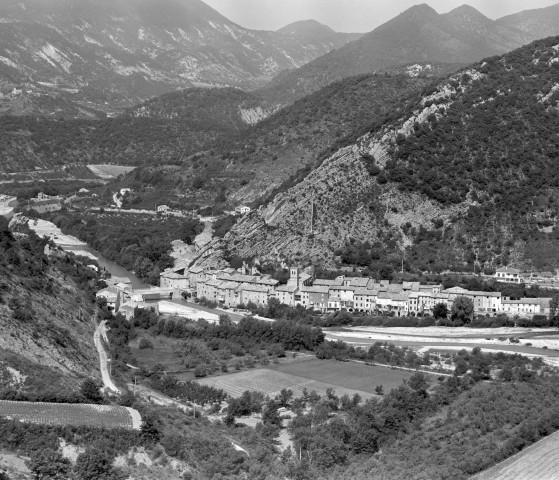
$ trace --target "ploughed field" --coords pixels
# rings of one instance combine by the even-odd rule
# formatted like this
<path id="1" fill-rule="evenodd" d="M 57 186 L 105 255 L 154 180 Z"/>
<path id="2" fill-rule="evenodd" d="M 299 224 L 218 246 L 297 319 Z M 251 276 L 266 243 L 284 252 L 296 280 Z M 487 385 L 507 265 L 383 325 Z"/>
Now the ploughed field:
<path id="1" fill-rule="evenodd" d="M 276 395 L 284 388 L 293 390 L 295 396 L 301 396 L 305 388 L 310 392 L 314 390 L 321 395 L 325 395 L 327 389 L 332 388 L 338 396 L 346 394 L 351 396 L 356 393 L 365 398 L 370 398 L 375 396 L 374 392 L 377 385 L 382 385 L 385 392 L 399 385 L 414 373 L 383 367 L 372 366 L 351 362 L 341 362 L 333 360 L 320 360 L 313 358 L 304 361 L 278 364 L 267 368 L 263 368 L 197 380 L 200 383 L 222 389 L 232 396 L 237 397 L 247 390 L 252 391 L 259 391 L 272 397 Z"/>
<path id="2" fill-rule="evenodd" d="M 559 478 L 559 431 L 541 440 L 515 455 L 489 469 L 474 476 L 471 480 L 554 480 Z"/>
<path id="3" fill-rule="evenodd" d="M 0 401 L 0 417 L 8 418 L 25 422 L 49 425 L 60 425 L 85 426 L 103 428 L 114 428 L 139 429 L 141 418 L 137 411 L 125 407 L 88 404 L 65 404 L 30 402 Z"/>

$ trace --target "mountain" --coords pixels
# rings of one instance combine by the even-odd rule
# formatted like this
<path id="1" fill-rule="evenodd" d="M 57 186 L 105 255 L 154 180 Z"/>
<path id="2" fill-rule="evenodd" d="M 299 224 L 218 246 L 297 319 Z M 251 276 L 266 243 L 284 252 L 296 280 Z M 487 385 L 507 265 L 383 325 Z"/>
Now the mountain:
<path id="1" fill-rule="evenodd" d="M 501 56 L 495 56 L 461 70 L 404 101 L 393 103 L 394 118 L 379 126 L 372 125 L 370 132 L 344 144 L 301 181 L 281 191 L 266 205 L 238 222 L 222 243 L 216 242 L 214 257 L 236 255 L 290 263 L 361 263 L 379 271 L 384 267 L 399 268 L 403 257 L 410 269 L 425 271 L 489 269 L 501 265 L 552 269 L 559 267 L 558 231 L 559 219 L 559 171 L 556 167 L 559 142 L 556 132 L 559 127 L 559 90 L 557 82 L 559 67 L 558 37 L 551 37 Z"/>
<path id="2" fill-rule="evenodd" d="M 527 38 L 534 40 L 550 36 L 554 36 L 559 34 L 559 4 L 548 7 L 539 9 L 528 10 L 501 18 L 496 23 L 507 28 L 514 28 L 521 31 Z"/>
<path id="3" fill-rule="evenodd" d="M 489 56 L 505 53 L 546 35 L 542 28 L 537 37 L 518 28 L 518 22 L 492 21 L 472 7 L 465 5 L 445 14 L 439 14 L 427 4 L 414 6 L 362 37 L 295 70 L 280 73 L 270 84 L 262 89 L 263 94 L 279 103 L 287 104 L 336 80 L 358 74 L 387 71 L 412 73 L 418 71 L 432 75 L 452 72 L 465 65 Z M 549 24 L 559 28 L 559 22 L 550 17 Z M 423 66 L 423 70 L 416 67 L 410 70 L 413 65 Z"/>
<path id="4" fill-rule="evenodd" d="M 310 19 L 292 23 L 276 31 L 283 35 L 306 42 L 324 41 L 329 42 L 336 48 L 350 41 L 356 40 L 363 35 L 359 33 L 340 33 L 336 32 L 331 28 L 315 20 Z"/>
<path id="5" fill-rule="evenodd" d="M 11 113 L 21 113 L 11 93 L 15 87 L 29 102 L 47 94 L 56 98 L 62 105 L 52 107 L 50 114 L 65 113 L 64 104 L 70 102 L 86 111 L 81 116 L 90 116 L 91 111 L 101 110 L 110 113 L 148 98 L 195 84 L 253 88 L 261 86 L 282 70 L 298 67 L 341 45 L 353 37 L 331 32 L 326 37 L 309 32 L 305 37 L 274 32 L 248 30 L 232 22 L 199 0 L 21 0 L 7 0 L 0 5 L 0 91 L 4 96 L 0 108 Z"/>

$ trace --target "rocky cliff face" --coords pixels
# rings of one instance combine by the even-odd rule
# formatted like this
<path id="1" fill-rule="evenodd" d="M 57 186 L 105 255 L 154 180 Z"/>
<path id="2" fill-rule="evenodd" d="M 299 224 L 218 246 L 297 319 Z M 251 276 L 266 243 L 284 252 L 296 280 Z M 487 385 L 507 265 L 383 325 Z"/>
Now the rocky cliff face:
<path id="1" fill-rule="evenodd" d="M 233 23 L 199 0 L 140 0 L 92 1 L 56 0 L 45 2 L 34 0 L 9 1 L 0 5 L 0 92 L 5 93 L 14 86 L 23 86 L 25 92 L 36 97 L 47 92 L 60 100 L 75 102 L 83 107 L 99 109 L 111 112 L 153 96 L 193 85 L 226 85 L 250 88 L 261 86 L 282 70 L 298 67 L 351 40 L 346 36 L 333 33 L 326 37 L 306 37 L 303 42 L 299 36 L 281 33 L 249 30 Z M 2 91 L 2 81 L 7 91 Z"/>
<path id="2" fill-rule="evenodd" d="M 559 89 L 555 77 L 558 66 L 558 37 L 551 37 L 499 57 L 493 57 L 467 68 L 425 89 L 414 98 L 394 104 L 394 116 L 336 152 L 299 182 L 247 217 L 240 220 L 225 238 L 224 251 L 228 254 L 289 262 L 334 263 L 338 254 L 352 244 L 382 245 L 387 256 L 404 255 L 419 270 L 444 269 L 482 269 L 512 263 L 525 268 L 556 268 L 559 256 L 555 243 L 558 237 L 559 211 L 557 205 L 559 179 L 554 161 L 559 143 L 551 133 L 559 123 Z"/>

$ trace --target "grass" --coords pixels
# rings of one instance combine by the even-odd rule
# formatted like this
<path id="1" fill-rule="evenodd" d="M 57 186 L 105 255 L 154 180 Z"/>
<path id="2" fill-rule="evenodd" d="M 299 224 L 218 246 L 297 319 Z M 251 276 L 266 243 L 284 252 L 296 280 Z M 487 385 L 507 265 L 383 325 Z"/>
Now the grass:
<path id="1" fill-rule="evenodd" d="M 150 369 L 159 364 L 164 366 L 167 371 L 184 371 L 186 367 L 182 363 L 185 353 L 181 347 L 182 340 L 154 336 L 142 331 L 141 336 L 130 344 L 133 356 L 137 361 L 139 365 Z M 153 348 L 139 349 L 139 341 L 142 337 L 152 342 Z"/>
<path id="2" fill-rule="evenodd" d="M 233 397 L 239 397 L 244 391 L 259 391 L 272 397 L 278 394 L 284 388 L 291 389 L 296 397 L 302 396 L 303 392 L 305 388 L 310 392 L 314 390 L 321 395 L 325 395 L 327 389 L 332 387 L 338 395 L 359 393 L 364 398 L 369 398 L 374 396 L 368 392 L 345 388 L 335 385 L 284 373 L 265 368 L 260 368 L 243 372 L 202 379 L 197 381 L 202 384 L 222 389 Z"/>
<path id="3" fill-rule="evenodd" d="M 558 478 L 559 466 L 559 431 L 541 440 L 515 455 L 489 469 L 474 476 L 471 480 L 550 480 Z"/>
<path id="4" fill-rule="evenodd" d="M 338 395 L 359 393 L 362 397 L 367 398 L 374 396 L 376 385 L 382 385 L 385 393 L 402 384 L 404 380 L 410 377 L 412 373 L 387 367 L 371 366 L 353 362 L 340 362 L 333 360 L 320 360 L 313 357 L 308 357 L 300 361 L 284 362 L 265 368 L 208 378 L 199 381 L 204 384 L 223 389 L 232 396 L 239 396 L 246 390 L 260 391 L 273 397 L 284 387 L 293 390 L 296 396 L 300 396 L 305 387 L 308 391 L 314 390 L 323 396 L 327 388 L 333 388 Z"/>
<path id="5" fill-rule="evenodd" d="M 383 385 L 385 393 L 402 384 L 403 381 L 411 376 L 412 372 L 393 369 L 389 367 L 371 366 L 353 362 L 342 362 L 334 360 L 321 360 L 314 358 L 301 362 L 296 362 L 288 364 L 271 365 L 270 370 L 294 375 L 305 378 L 324 382 L 348 389 L 363 391 L 373 394 L 376 385 Z"/>

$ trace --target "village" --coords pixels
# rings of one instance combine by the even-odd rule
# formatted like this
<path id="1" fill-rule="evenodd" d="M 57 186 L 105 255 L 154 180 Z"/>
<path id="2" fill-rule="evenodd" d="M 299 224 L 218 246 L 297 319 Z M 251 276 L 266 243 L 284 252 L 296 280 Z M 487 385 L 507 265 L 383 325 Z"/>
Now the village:
<path id="1" fill-rule="evenodd" d="M 282 304 L 293 307 L 299 306 L 322 313 L 344 311 L 371 315 L 406 316 L 424 316 L 431 315 L 435 306 L 442 303 L 450 310 L 456 298 L 465 297 L 472 300 L 475 314 L 494 316 L 500 314 L 524 317 L 549 314 L 551 298 L 523 298 L 515 299 L 504 296 L 499 292 L 472 291 L 459 287 L 444 289 L 442 285 L 427 285 L 415 282 L 391 283 L 387 280 L 376 281 L 371 278 L 340 276 L 332 280 L 315 278 L 313 268 L 290 267 L 288 283 L 282 284 L 267 274 L 260 274 L 256 267 L 228 268 L 216 270 L 197 266 L 188 267 L 179 261 L 176 266 L 160 273 L 160 288 L 134 291 L 127 283 L 117 283 L 97 293 L 98 297 L 105 298 L 110 308 L 119 311 L 129 318 L 133 315 L 134 308 L 151 308 L 154 301 L 186 298 L 198 301 L 205 301 L 224 309 L 243 309 L 248 305 L 267 306 L 270 299 L 276 299 Z M 520 283 L 520 271 L 509 268 L 500 268 L 495 274 L 495 280 L 512 283 Z M 171 313 L 181 316 L 192 315 L 193 311 L 175 306 Z"/>

